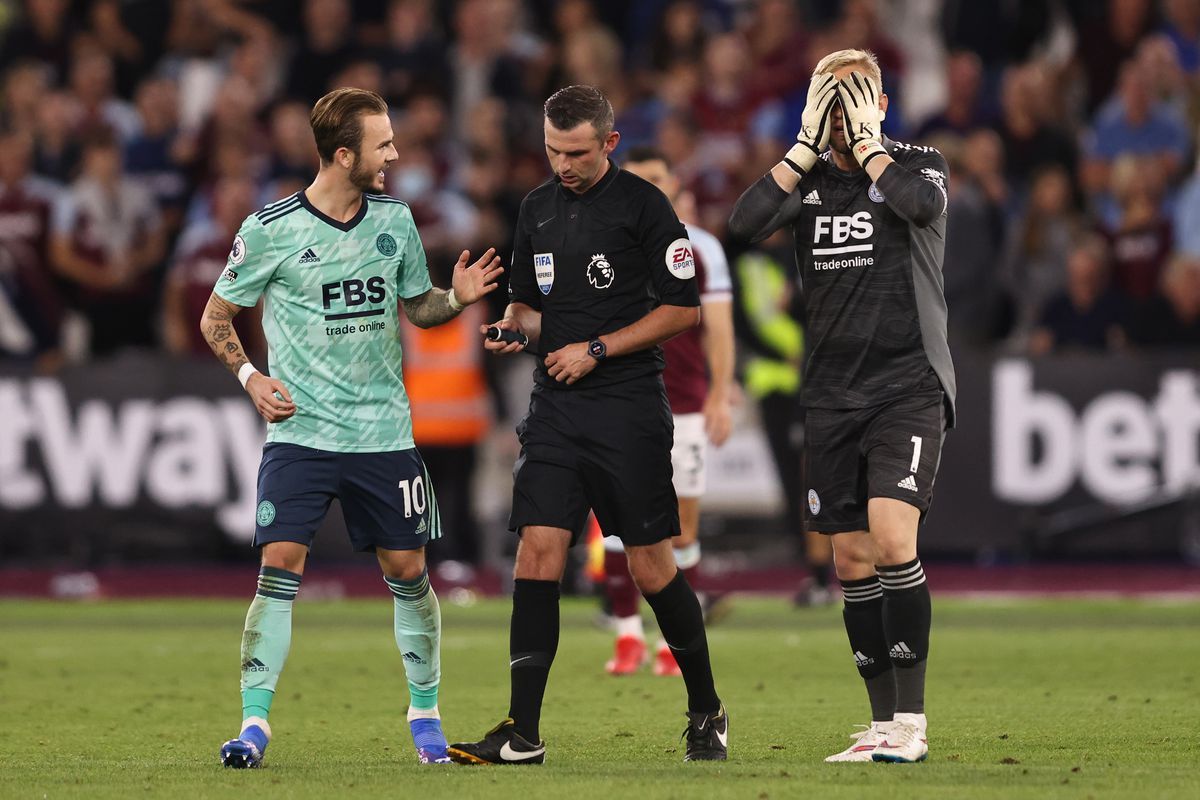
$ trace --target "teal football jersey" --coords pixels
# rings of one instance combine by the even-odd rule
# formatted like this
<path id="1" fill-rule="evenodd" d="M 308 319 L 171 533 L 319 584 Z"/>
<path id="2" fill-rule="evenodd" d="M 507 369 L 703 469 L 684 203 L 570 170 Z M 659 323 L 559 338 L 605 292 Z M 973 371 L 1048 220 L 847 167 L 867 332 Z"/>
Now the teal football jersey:
<path id="1" fill-rule="evenodd" d="M 402 381 L 402 349 L 398 333 L 399 299 L 419 296 L 432 288 L 426 258 L 410 209 L 404 202 L 382 195 L 364 195 L 360 211 L 348 222 L 335 221 L 312 206 L 302 190 L 246 218 L 235 239 L 225 269 L 213 292 L 236 306 L 252 307 L 265 295 L 263 325 L 269 349 L 269 372 L 290 390 L 297 412 L 288 420 L 268 426 L 267 442 L 286 442 L 334 452 L 383 452 L 413 447 L 409 402 Z"/>

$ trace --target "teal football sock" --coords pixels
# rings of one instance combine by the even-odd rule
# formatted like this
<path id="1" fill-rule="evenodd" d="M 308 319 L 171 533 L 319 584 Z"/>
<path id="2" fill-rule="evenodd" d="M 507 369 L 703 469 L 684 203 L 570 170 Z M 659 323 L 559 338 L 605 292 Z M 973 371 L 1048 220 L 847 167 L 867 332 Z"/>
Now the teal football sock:
<path id="1" fill-rule="evenodd" d="M 428 572 L 424 571 L 419 577 L 411 580 L 402 580 L 384 576 L 385 580 L 394 596 L 394 630 L 396 643 L 402 657 L 410 691 L 410 718 L 413 712 L 436 710 L 440 677 L 440 648 L 441 620 L 438 600 L 429 582 Z"/>
<path id="2" fill-rule="evenodd" d="M 241 687 L 244 719 L 252 716 L 267 719 L 278 679 L 283 669 L 290 647 L 293 603 L 301 581 L 301 575 L 277 568 L 261 567 L 258 583 L 258 589 L 247 613 L 241 648 Z"/>

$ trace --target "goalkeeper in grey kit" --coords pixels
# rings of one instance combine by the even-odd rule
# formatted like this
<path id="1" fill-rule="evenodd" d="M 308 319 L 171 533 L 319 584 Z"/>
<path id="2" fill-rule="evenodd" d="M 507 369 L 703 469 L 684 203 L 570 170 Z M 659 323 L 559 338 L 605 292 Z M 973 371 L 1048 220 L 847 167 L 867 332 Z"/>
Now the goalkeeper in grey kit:
<path id="1" fill-rule="evenodd" d="M 807 484 L 806 525 L 832 537 L 835 567 L 845 595 L 844 620 L 855 664 L 866 685 L 873 721 L 848 748 L 825 759 L 836 762 L 917 762 L 928 754 L 924 693 L 931 615 L 929 591 L 917 552 L 917 530 L 929 507 L 944 434 L 954 421 L 955 378 L 947 342 L 942 270 L 947 208 L 947 164 L 936 149 L 903 144 L 882 136 L 880 125 L 888 108 L 878 61 L 868 50 L 841 50 L 824 57 L 814 69 L 797 141 L 783 160 L 741 195 L 728 226 L 735 237 L 759 241 L 783 226 L 792 226 L 805 299 L 809 356 L 802 390 L 806 413 L 805 472 Z"/>

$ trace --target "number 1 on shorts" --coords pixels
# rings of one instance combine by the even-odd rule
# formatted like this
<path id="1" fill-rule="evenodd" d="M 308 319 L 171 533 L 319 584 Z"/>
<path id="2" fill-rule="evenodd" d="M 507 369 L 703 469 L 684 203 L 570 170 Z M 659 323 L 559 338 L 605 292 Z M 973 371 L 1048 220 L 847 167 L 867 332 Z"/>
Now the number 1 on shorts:
<path id="1" fill-rule="evenodd" d="M 911 439 L 914 445 L 914 449 L 910 467 L 910 472 L 915 474 L 918 469 L 922 444 L 922 437 L 916 436 L 912 436 Z"/>

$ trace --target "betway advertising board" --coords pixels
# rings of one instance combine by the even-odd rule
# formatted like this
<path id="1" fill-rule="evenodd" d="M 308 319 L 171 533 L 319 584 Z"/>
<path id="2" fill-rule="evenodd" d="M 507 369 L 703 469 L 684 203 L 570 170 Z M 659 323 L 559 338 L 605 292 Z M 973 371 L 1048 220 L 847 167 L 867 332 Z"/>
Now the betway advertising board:
<path id="1" fill-rule="evenodd" d="M 0 368 L 0 556 L 46 556 L 79 551 L 82 541 L 91 557 L 102 556 L 108 547 L 138 547 L 147 555 L 213 554 L 224 546 L 243 547 L 252 535 L 257 467 L 266 428 L 235 382 L 219 365 L 143 356 L 71 369 L 51 378 Z M 1123 508 L 1200 487 L 1200 354 L 1173 356 L 1072 357 L 1037 360 L 958 357 L 959 426 L 948 434 L 930 516 L 922 532 L 923 552 L 967 554 L 1018 549 L 1031 512 L 1086 507 Z M 740 483 L 738 516 L 746 514 L 747 499 L 761 492 L 761 509 L 777 508 L 779 489 L 766 462 L 747 466 L 747 459 L 768 459 L 765 446 L 738 452 L 739 471 L 756 477 Z M 717 487 L 706 509 L 722 513 Z M 507 495 L 511 486 L 484 487 Z"/>

